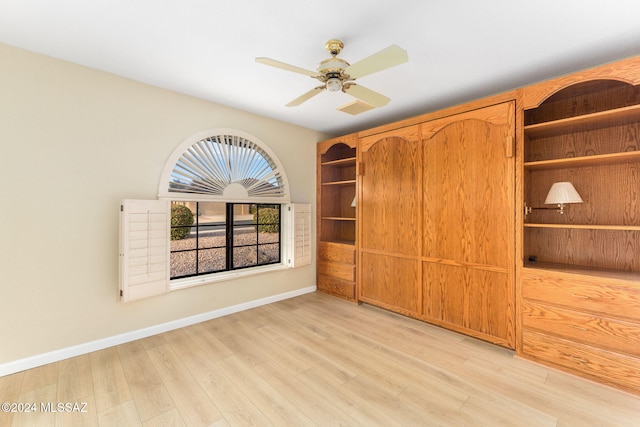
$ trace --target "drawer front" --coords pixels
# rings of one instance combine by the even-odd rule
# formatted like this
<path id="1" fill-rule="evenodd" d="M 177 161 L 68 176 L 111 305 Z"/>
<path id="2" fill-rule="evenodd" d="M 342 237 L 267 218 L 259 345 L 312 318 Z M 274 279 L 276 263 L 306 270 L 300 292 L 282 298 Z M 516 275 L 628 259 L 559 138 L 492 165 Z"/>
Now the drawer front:
<path id="1" fill-rule="evenodd" d="M 338 262 L 348 264 L 355 264 L 355 247 L 346 245 L 327 242 L 320 242 L 318 249 L 318 256 L 320 260 Z"/>
<path id="2" fill-rule="evenodd" d="M 323 275 L 318 276 L 317 288 L 322 291 L 352 300 L 355 299 L 355 283 L 346 281 Z"/>
<path id="3" fill-rule="evenodd" d="M 355 265 L 343 264 L 344 263 L 321 261 L 323 262 L 318 262 L 317 268 L 318 272 L 318 275 L 323 275 L 330 276 L 344 280 L 349 281 L 355 281 Z"/>
<path id="4" fill-rule="evenodd" d="M 550 274 L 528 270 L 523 275 L 523 285 L 522 292 L 525 299 L 541 301 L 563 306 L 581 311 L 590 311 L 608 316 L 620 317 L 640 322 L 640 284 L 633 282 L 620 281 L 619 284 L 603 279 L 558 273 Z"/>
<path id="5" fill-rule="evenodd" d="M 627 389 L 636 393 L 640 392 L 640 359 L 620 354 L 610 352 L 571 342 L 558 338 L 523 330 L 523 354 L 539 361 L 548 362 L 570 371 L 606 384 Z"/>
<path id="6" fill-rule="evenodd" d="M 581 342 L 593 346 L 640 357 L 640 324 L 633 323 L 599 316 L 595 316 L 570 310 L 529 302 L 523 302 L 523 327 L 535 329 L 554 335 L 558 335 L 573 341 Z"/>

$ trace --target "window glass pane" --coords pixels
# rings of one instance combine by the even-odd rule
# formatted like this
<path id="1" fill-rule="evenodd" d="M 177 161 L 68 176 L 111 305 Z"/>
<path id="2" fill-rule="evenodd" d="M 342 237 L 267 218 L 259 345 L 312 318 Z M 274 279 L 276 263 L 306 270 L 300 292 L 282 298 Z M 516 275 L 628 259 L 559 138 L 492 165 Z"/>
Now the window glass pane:
<path id="1" fill-rule="evenodd" d="M 276 263 L 280 262 L 280 245 L 276 243 L 277 244 L 272 244 L 260 245 L 258 248 L 258 262 L 260 265 Z"/>
<path id="2" fill-rule="evenodd" d="M 198 249 L 220 248 L 226 246 L 226 203 L 216 202 L 198 202 L 198 209 L 197 227 L 198 235 Z"/>
<path id="3" fill-rule="evenodd" d="M 279 225 L 274 225 L 276 226 L 270 227 L 269 232 L 263 232 L 259 233 L 258 238 L 258 243 L 262 244 L 267 243 L 278 243 L 280 239 L 280 235 L 279 231 L 280 229 Z"/>
<path id="4" fill-rule="evenodd" d="M 171 232 L 172 236 L 185 236 L 171 240 L 170 245 L 171 251 L 179 251 L 184 250 L 195 249 L 197 240 L 196 235 L 195 227 L 172 227 Z"/>
<path id="5" fill-rule="evenodd" d="M 253 218 L 255 210 L 255 204 L 240 204 L 236 203 L 233 207 L 233 213 L 234 217 L 233 220 L 234 224 L 253 224 Z"/>
<path id="6" fill-rule="evenodd" d="M 219 202 L 172 202 L 172 230 L 173 234 L 171 242 L 171 278 L 179 278 L 249 267 L 277 263 L 281 261 L 281 228 L 280 205 L 243 203 L 231 204 Z M 233 248 L 225 246 L 231 237 Z"/>
<path id="7" fill-rule="evenodd" d="M 239 268 L 257 265 L 257 251 L 255 246 L 248 246 L 246 247 L 242 247 L 234 248 L 233 253 L 233 268 Z"/>
<path id="8" fill-rule="evenodd" d="M 170 255 L 170 278 L 174 278 L 187 276 L 196 274 L 196 251 L 188 251 L 184 252 L 172 252 Z"/>
<path id="9" fill-rule="evenodd" d="M 206 249 L 219 247 L 223 247 L 226 245 L 225 226 L 226 225 L 222 224 L 218 226 L 204 226 L 198 227 L 199 234 L 198 235 L 198 249 Z"/>
<path id="10" fill-rule="evenodd" d="M 257 244 L 257 230 L 255 225 L 248 225 L 244 226 L 234 226 L 234 236 L 233 245 L 236 246 L 253 245 Z"/>
<path id="11" fill-rule="evenodd" d="M 194 236 L 195 231 L 193 226 L 195 223 L 195 203 L 185 202 L 172 202 L 171 207 L 171 233 L 172 250 L 177 250 L 191 248 L 195 247 L 193 241 L 188 241 L 189 238 Z M 186 242 L 179 242 L 186 239 Z M 177 249 L 173 249 L 175 245 Z"/>
<path id="12" fill-rule="evenodd" d="M 217 271 L 221 271 L 226 269 L 226 248 L 218 248 L 216 249 L 206 249 L 198 251 L 198 273 L 200 274 L 213 272 Z"/>

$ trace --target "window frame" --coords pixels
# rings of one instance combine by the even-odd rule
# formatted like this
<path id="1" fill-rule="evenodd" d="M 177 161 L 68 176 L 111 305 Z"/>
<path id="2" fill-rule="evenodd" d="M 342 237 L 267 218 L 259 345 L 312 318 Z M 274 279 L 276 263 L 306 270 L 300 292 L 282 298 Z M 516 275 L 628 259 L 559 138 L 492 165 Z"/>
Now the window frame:
<path id="1" fill-rule="evenodd" d="M 196 211 L 194 224 L 190 228 L 195 228 L 195 247 L 175 250 L 170 249 L 170 255 L 176 253 L 194 253 L 194 273 L 176 276 L 169 275 L 171 282 L 198 277 L 221 274 L 227 272 L 243 270 L 275 265 L 282 265 L 285 246 L 283 239 L 283 204 L 271 203 L 217 202 L 194 201 Z M 224 204 L 224 245 L 211 247 L 200 247 L 201 228 L 203 233 L 211 224 L 199 224 L 200 203 L 215 203 Z M 249 212 L 255 207 L 256 222 L 252 225 L 255 229 L 255 242 L 248 244 L 238 244 L 235 238 L 236 232 L 241 225 L 237 223 L 235 208 L 242 205 L 249 206 Z M 225 249 L 224 268 L 218 270 L 199 272 L 200 252 L 213 249 Z M 236 266 L 236 248 L 254 247 L 256 255 L 255 264 Z M 260 242 L 260 225 L 276 225 L 278 230 L 276 242 Z M 276 261 L 260 263 L 259 248 L 276 244 L 278 248 Z M 270 207 L 276 207 L 278 211 L 277 223 L 260 221 L 259 210 Z M 185 227 L 180 225 L 171 226 L 171 230 Z"/>
<path id="2" fill-rule="evenodd" d="M 246 277 L 295 267 L 297 259 L 296 250 L 299 246 L 295 241 L 296 231 L 289 228 L 296 222 L 285 209 L 291 210 L 290 188 L 286 172 L 275 153 L 261 140 L 250 133 L 230 128 L 214 128 L 199 132 L 185 139 L 172 153 L 167 160 L 160 177 L 158 191 L 158 199 L 168 201 L 187 201 L 238 203 L 280 204 L 280 263 L 226 271 L 220 271 L 212 273 L 175 279 L 167 278 L 169 291 L 205 284 L 220 282 L 241 277 Z M 283 192 L 277 196 L 248 196 L 241 192 L 225 191 L 223 195 L 213 195 L 185 193 L 170 190 L 173 170 L 184 154 L 193 146 L 201 141 L 216 136 L 229 136 L 241 138 L 251 142 L 258 148 L 257 152 L 261 155 L 269 157 L 280 177 Z M 298 266 L 307 265 L 310 261 L 307 256 L 303 262 L 298 261 Z"/>

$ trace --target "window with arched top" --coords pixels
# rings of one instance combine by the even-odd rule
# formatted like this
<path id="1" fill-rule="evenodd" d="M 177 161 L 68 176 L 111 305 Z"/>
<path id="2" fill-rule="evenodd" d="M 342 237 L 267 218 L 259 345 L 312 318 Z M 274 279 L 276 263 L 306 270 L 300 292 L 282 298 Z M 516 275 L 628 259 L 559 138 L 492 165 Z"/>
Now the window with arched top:
<path id="1" fill-rule="evenodd" d="M 310 264 L 310 240 L 311 220 L 310 205 L 290 204 L 289 186 L 283 167 L 273 152 L 255 136 L 234 129 L 213 129 L 193 135 L 177 147 L 166 162 L 159 182 L 158 201 L 124 200 L 121 206 L 121 256 L 120 287 L 122 300 L 126 301 L 166 292 L 173 289 L 287 267 Z"/>
<path id="2" fill-rule="evenodd" d="M 188 199 L 209 200 L 268 202 L 285 203 L 289 201 L 289 189 L 287 179 L 282 166 L 273 152 L 257 138 L 245 132 L 231 129 L 213 129 L 194 135 L 182 143 L 173 153 L 165 165 L 160 182 L 159 197 L 180 200 Z"/>

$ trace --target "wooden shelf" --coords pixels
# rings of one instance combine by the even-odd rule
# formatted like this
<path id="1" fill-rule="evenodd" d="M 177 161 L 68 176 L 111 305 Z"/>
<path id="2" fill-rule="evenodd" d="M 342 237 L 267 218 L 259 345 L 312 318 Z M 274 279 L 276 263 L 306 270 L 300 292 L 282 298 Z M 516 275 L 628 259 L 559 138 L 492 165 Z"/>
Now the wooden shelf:
<path id="1" fill-rule="evenodd" d="M 329 243 L 334 244 L 343 245 L 351 247 L 355 246 L 355 241 L 351 240 L 321 240 L 321 242 Z"/>
<path id="2" fill-rule="evenodd" d="M 323 182 L 322 185 L 325 186 L 347 186 L 354 185 L 356 184 L 356 180 L 346 180 L 344 181 L 339 181 Z"/>
<path id="3" fill-rule="evenodd" d="M 354 166 L 356 162 L 356 158 L 354 157 L 351 157 L 347 158 L 335 160 L 323 162 L 322 161 L 321 166 L 347 167 L 352 166 Z"/>
<path id="4" fill-rule="evenodd" d="M 357 220 L 355 218 L 347 217 L 321 217 L 322 220 L 339 221 L 353 221 Z"/>
<path id="5" fill-rule="evenodd" d="M 640 151 L 629 151 L 616 153 L 579 157 L 529 162 L 523 163 L 526 170 L 548 170 L 575 167 L 580 167 L 595 166 L 617 164 L 637 162 L 640 161 Z"/>
<path id="6" fill-rule="evenodd" d="M 524 269 L 539 270 L 544 270 L 556 272 L 585 275 L 610 279 L 640 281 L 640 273 L 600 268 L 593 268 L 582 266 L 547 262 L 529 261 L 524 261 Z"/>
<path id="7" fill-rule="evenodd" d="M 580 130 L 587 130 L 601 128 L 620 124 L 623 121 L 633 119 L 631 120 L 640 121 L 640 105 L 631 105 L 633 106 L 624 107 L 600 112 L 540 123 L 524 126 L 525 134 L 530 137 L 546 137 L 571 132 L 575 132 L 578 127 L 584 128 Z"/>
<path id="8" fill-rule="evenodd" d="M 601 230 L 608 230 L 631 231 L 640 231 L 640 226 L 628 225 L 597 225 L 575 224 L 568 224 L 546 223 L 525 223 L 523 227 L 538 228 L 546 228 L 569 229 L 578 229 Z"/>

